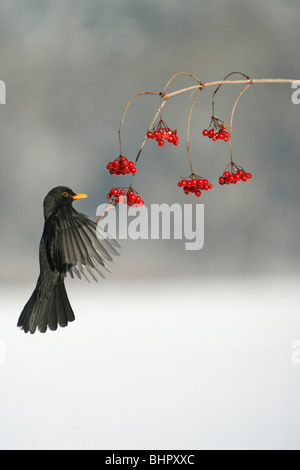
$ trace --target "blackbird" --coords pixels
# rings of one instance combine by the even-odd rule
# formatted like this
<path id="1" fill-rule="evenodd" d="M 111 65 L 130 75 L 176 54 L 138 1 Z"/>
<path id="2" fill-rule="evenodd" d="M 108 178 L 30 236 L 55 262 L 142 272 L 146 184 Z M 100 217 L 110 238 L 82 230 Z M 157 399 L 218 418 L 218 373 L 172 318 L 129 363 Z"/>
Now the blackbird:
<path id="1" fill-rule="evenodd" d="M 45 222 L 39 250 L 40 273 L 35 290 L 23 310 L 18 321 L 18 326 L 25 332 L 35 333 L 37 329 L 44 334 L 48 329 L 56 330 L 58 326 L 65 327 L 76 318 L 68 299 L 64 283 L 64 279 L 68 273 L 73 277 L 75 273 L 81 280 L 82 275 L 89 281 L 88 274 L 97 282 L 97 272 L 103 277 L 102 267 L 110 271 L 105 261 L 113 261 L 112 256 L 119 256 L 115 248 L 119 247 L 118 243 L 99 228 L 96 223 L 83 214 L 76 211 L 72 206 L 73 201 L 87 197 L 85 194 L 75 194 L 69 187 L 59 186 L 51 190 L 44 199 L 44 214 Z"/>

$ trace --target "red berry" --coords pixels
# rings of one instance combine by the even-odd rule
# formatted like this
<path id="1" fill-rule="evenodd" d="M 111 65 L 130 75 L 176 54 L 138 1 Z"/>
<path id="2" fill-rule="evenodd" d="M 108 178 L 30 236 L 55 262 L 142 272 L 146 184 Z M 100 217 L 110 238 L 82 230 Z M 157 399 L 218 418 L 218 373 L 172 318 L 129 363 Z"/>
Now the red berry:
<path id="1" fill-rule="evenodd" d="M 135 197 L 134 193 L 130 194 L 130 196 L 128 193 L 127 197 L 128 196 L 129 203 L 130 202 L 134 203 L 136 199 L 136 195 Z"/>
<path id="2" fill-rule="evenodd" d="M 110 191 L 110 196 L 117 196 L 119 193 L 118 189 L 116 188 L 112 188 Z"/>
<path id="3" fill-rule="evenodd" d="M 158 144 L 161 148 L 162 147 L 165 145 L 165 142 L 162 140 L 158 140 Z"/>
<path id="4" fill-rule="evenodd" d="M 133 174 L 136 174 L 137 170 L 134 166 L 131 170 L 132 175 Z"/>
<path id="5" fill-rule="evenodd" d="M 195 191 L 195 195 L 196 197 L 200 197 L 201 196 L 201 192 L 202 191 L 199 190 Z"/>
<path id="6" fill-rule="evenodd" d="M 247 181 L 247 175 L 245 174 L 244 173 L 241 177 L 241 179 L 243 182 Z"/>
<path id="7" fill-rule="evenodd" d="M 213 138 L 214 134 L 214 132 L 212 129 L 208 131 L 208 136 L 209 138 Z"/>
<path id="8" fill-rule="evenodd" d="M 123 156 L 121 156 L 120 159 L 120 163 L 126 163 L 127 162 L 127 158 Z"/>
<path id="9" fill-rule="evenodd" d="M 220 178 L 219 176 L 219 184 L 223 185 L 225 182 L 225 178 L 221 176 Z"/>
<path id="10" fill-rule="evenodd" d="M 153 133 L 150 131 L 147 132 L 147 137 L 148 139 L 152 139 L 153 137 Z"/>
<path id="11" fill-rule="evenodd" d="M 218 134 L 218 138 L 221 140 L 223 140 L 225 136 L 224 137 L 224 133 L 220 132 Z"/>
<path id="12" fill-rule="evenodd" d="M 197 179 L 193 179 L 192 182 L 192 186 L 195 186 L 193 187 L 197 186 Z"/>
<path id="13" fill-rule="evenodd" d="M 204 129 L 202 133 L 204 137 L 205 136 L 208 136 L 208 130 L 206 129 Z"/>
<path id="14" fill-rule="evenodd" d="M 247 178 L 250 179 L 252 178 L 252 174 L 251 173 L 247 173 Z"/>

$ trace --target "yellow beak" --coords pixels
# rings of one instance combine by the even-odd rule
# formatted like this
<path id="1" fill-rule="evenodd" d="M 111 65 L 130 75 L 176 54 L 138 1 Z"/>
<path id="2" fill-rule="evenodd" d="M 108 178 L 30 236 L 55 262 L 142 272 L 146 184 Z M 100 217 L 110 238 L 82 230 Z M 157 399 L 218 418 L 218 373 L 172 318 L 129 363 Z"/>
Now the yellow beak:
<path id="1" fill-rule="evenodd" d="M 80 194 L 74 194 L 76 195 L 72 196 L 72 199 L 76 200 L 77 199 L 81 199 L 89 197 L 85 194 L 78 193 Z"/>

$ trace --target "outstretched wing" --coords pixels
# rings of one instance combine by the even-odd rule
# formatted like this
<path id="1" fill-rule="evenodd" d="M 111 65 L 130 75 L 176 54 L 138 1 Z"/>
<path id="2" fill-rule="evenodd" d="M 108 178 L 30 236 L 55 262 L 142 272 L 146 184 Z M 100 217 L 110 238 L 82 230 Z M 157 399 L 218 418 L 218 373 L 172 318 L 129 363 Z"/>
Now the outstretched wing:
<path id="1" fill-rule="evenodd" d="M 51 214 L 45 223 L 44 238 L 47 252 L 47 256 L 52 269 L 56 269 L 65 274 L 69 273 L 73 278 L 75 273 L 81 279 L 82 275 L 89 281 L 88 274 L 97 282 L 97 272 L 104 278 L 103 270 L 111 271 L 106 262 L 113 262 L 113 256 L 118 256 L 119 254 L 116 249 L 121 246 L 105 232 L 98 227 L 96 223 L 83 214 L 79 213 L 71 206 L 67 207 L 59 208 Z"/>

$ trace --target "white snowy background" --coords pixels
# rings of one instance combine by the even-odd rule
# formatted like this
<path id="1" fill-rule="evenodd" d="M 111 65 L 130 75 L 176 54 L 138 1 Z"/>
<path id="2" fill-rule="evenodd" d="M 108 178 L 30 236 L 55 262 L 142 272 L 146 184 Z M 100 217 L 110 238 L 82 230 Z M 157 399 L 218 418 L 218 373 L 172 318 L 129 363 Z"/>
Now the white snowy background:
<path id="1" fill-rule="evenodd" d="M 117 284 L 110 282 L 106 289 L 67 285 L 77 320 L 66 329 L 45 335 L 25 336 L 15 328 L 15 313 L 21 307 L 19 298 L 26 297 L 27 289 L 11 288 L 1 292 L 1 333 L 6 345 L 5 364 L 0 365 L 1 381 L 1 417 L 0 436 L 1 448 L 14 449 L 96 449 L 259 449 L 298 448 L 300 436 L 299 422 L 300 356 L 291 346 L 299 337 L 299 279 L 238 279 L 195 282 L 143 282 Z"/>
<path id="2" fill-rule="evenodd" d="M 112 274 L 98 284 L 67 280 L 67 291 L 77 322 L 52 334 L 28 336 L 16 329 L 17 318 L 33 290 L 38 274 L 38 247 L 43 225 L 42 200 L 52 187 L 65 183 L 78 192 L 88 193 L 90 198 L 76 203 L 76 208 L 94 218 L 97 206 L 105 201 L 106 192 L 117 181 L 104 170 L 107 162 L 119 155 L 117 132 L 123 110 L 130 97 L 141 91 L 160 91 L 171 75 L 185 70 L 205 81 L 221 79 L 230 71 L 239 70 L 256 78 L 299 78 L 300 9 L 297 0 L 256 1 L 152 0 L 146 3 L 135 0 L 51 0 L 2 0 L 0 8 L 0 78 L 7 84 L 7 105 L 0 105 L 0 238 L 0 449 L 266 449 L 299 449 L 300 354 L 293 347 L 300 338 L 299 313 L 299 107 L 292 104 L 289 85 L 252 86 L 241 99 L 234 124 L 233 149 L 235 160 L 253 173 L 253 181 L 230 188 L 220 188 L 216 182 L 229 160 L 228 148 L 222 143 L 213 144 L 199 135 L 210 119 L 211 92 L 207 89 L 196 103 L 191 126 L 191 153 L 195 168 L 215 184 L 215 189 L 196 202 L 205 203 L 205 244 L 201 252 L 185 252 L 183 241 L 124 241 Z M 147 203 L 191 202 L 176 187 L 177 179 L 189 172 L 186 156 L 186 121 L 193 96 L 188 93 L 166 103 L 164 119 L 179 130 L 180 146 L 160 149 L 148 142 L 142 154 L 135 185 Z M 159 102 L 146 96 L 133 105 L 123 128 L 124 155 L 134 158 Z M 228 123 L 230 111 L 240 87 L 222 88 L 217 99 L 217 115 Z M 172 89 L 193 85 L 191 80 L 178 78 Z"/>

